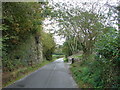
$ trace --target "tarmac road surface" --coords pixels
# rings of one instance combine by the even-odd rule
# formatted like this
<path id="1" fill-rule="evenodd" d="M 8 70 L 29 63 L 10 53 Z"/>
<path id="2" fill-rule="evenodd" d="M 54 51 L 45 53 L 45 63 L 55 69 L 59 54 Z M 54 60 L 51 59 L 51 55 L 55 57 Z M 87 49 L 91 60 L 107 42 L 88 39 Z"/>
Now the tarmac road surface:
<path id="1" fill-rule="evenodd" d="M 77 88 L 77 85 L 73 79 L 69 71 L 69 64 L 65 63 L 64 64 L 63 58 L 59 58 L 61 59 L 58 59 L 51 63 L 47 65 L 46 65 L 39 69 L 27 76 L 22 79 L 21 79 L 17 81 L 13 84 L 6 87 L 7 88 Z"/>

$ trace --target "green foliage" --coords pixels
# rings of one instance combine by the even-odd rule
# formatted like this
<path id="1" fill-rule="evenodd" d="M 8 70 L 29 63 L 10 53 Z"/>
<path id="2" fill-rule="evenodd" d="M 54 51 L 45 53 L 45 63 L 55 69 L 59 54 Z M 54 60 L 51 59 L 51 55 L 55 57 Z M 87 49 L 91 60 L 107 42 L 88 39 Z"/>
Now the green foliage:
<path id="1" fill-rule="evenodd" d="M 55 14 L 54 19 L 58 22 L 60 29 L 54 32 L 57 33 L 59 35 L 61 35 L 65 37 L 66 39 L 66 41 L 63 48 L 63 52 L 67 55 L 71 55 L 77 53 L 81 50 L 84 52 L 85 57 L 89 54 L 93 53 L 93 50 L 94 46 L 97 36 L 101 33 L 104 28 L 103 23 L 102 24 L 103 20 L 104 22 L 103 15 L 100 15 L 100 13 L 95 13 L 93 10 L 93 8 L 88 10 L 86 8 L 82 9 L 81 7 L 77 6 L 73 8 L 74 7 L 68 8 L 67 9 L 67 4 L 63 3 L 57 3 L 55 7 L 59 8 L 58 9 L 54 9 L 55 13 L 56 11 L 56 16 Z M 92 8 L 92 5 L 91 6 Z"/>
<path id="2" fill-rule="evenodd" d="M 110 30 L 108 32 L 100 36 L 98 40 L 100 40 L 96 42 L 96 45 L 97 57 L 96 56 L 97 59 L 103 61 L 101 60 L 103 59 L 107 59 L 105 60 L 107 61 L 103 60 L 105 62 L 110 62 L 114 64 L 119 66 L 120 61 L 120 57 L 118 56 L 120 56 L 119 45 L 120 43 L 116 40 L 118 40 L 119 34 L 115 29 L 111 28 L 107 28 L 107 30 Z"/>
<path id="3" fill-rule="evenodd" d="M 3 65 L 3 71 L 12 71 L 20 67 L 25 67 L 29 65 L 33 66 L 32 65 L 34 62 L 35 64 L 42 59 L 42 49 L 41 49 L 43 46 L 43 51 L 44 55 L 48 56 L 48 57 L 51 61 L 52 57 L 51 55 L 54 50 L 54 46 L 55 44 L 52 35 L 48 34 L 44 32 L 42 27 L 42 23 L 45 17 L 47 17 L 48 14 L 44 12 L 46 12 L 50 11 L 49 7 L 47 7 L 47 4 L 49 3 L 41 2 L 40 3 L 34 2 L 3 2 L 2 7 L 3 5 L 3 10 L 2 29 L 2 37 L 3 35 L 2 44 L 2 50 L 3 50 L 2 54 L 3 60 L 2 59 Z"/>
<path id="4" fill-rule="evenodd" d="M 35 34 L 38 29 L 36 28 L 40 27 L 37 25 L 41 25 L 38 23 L 40 22 L 44 19 L 43 18 L 42 16 L 41 18 L 39 14 L 43 11 L 42 10 L 39 6 L 41 4 L 35 3 L 25 3 L 13 2 L 15 3 L 9 2 L 4 2 L 3 5 L 3 33 L 2 32 L 3 36 L 3 44 L 8 45 L 5 47 L 9 53 L 12 50 L 18 45 L 24 42 L 23 40 L 24 40 L 29 37 L 29 34 Z"/>
<path id="5" fill-rule="evenodd" d="M 63 55 L 62 48 L 64 46 L 57 44 L 59 45 L 56 45 L 54 53 L 59 55 Z"/>
<path id="6" fill-rule="evenodd" d="M 62 51 L 64 54 L 68 56 L 72 55 L 71 49 L 70 48 L 67 42 L 66 41 L 63 45 Z"/>
<path id="7" fill-rule="evenodd" d="M 41 34 L 41 38 L 43 46 L 43 53 L 44 57 L 48 60 L 52 60 L 52 55 L 55 49 L 56 43 L 55 45 L 54 39 L 52 35 L 53 34 L 42 32 Z"/>
<path id="8" fill-rule="evenodd" d="M 117 30 L 113 28 L 106 28 L 106 33 L 100 36 L 98 40 L 100 40 L 96 42 L 96 49 L 97 53 L 96 58 L 97 61 L 102 63 L 103 64 L 99 66 L 102 67 L 103 67 L 103 71 L 108 74 L 107 75 L 105 74 L 101 76 L 103 76 L 102 78 L 104 81 L 105 85 L 107 85 L 109 87 L 118 87 L 120 86 L 119 83 L 120 82 L 119 77 L 118 75 L 120 74 L 119 70 L 120 66 L 120 54 L 119 45 L 120 43 L 116 40 L 118 40 L 119 34 Z M 112 84 L 111 82 L 112 80 Z"/>
<path id="9" fill-rule="evenodd" d="M 71 35 L 71 38 L 67 38 L 66 41 L 64 43 L 62 48 L 62 51 L 65 55 L 69 56 L 73 54 L 78 53 L 80 50 L 82 50 L 82 46 L 81 46 L 81 43 L 79 42 L 79 40 L 75 40 L 75 38 L 72 37 Z M 75 40 L 75 41 L 74 41 Z"/>
<path id="10" fill-rule="evenodd" d="M 24 51 L 20 46 L 25 44 L 28 39 L 28 37 L 29 39 L 32 33 L 33 35 L 37 33 L 33 33 L 33 30 L 35 31 L 35 29 L 34 28 L 38 27 L 34 25 L 35 20 L 36 22 L 36 17 L 34 17 L 34 14 L 38 11 L 36 10 L 38 5 L 37 3 L 25 3 L 13 2 L 15 3 L 9 2 L 5 2 L 2 4 L 3 8 L 3 23 L 2 21 L 3 27 L 3 32 L 2 30 L 3 38 L 3 49 L 2 47 L 3 53 L 3 66 L 5 71 L 9 71 L 13 70 L 22 64 L 24 65 L 25 61 L 22 61 L 22 57 L 20 56 L 26 56 L 25 53 L 28 49 L 26 47 Z M 42 10 L 37 9 L 40 11 Z M 7 69 L 7 70 L 5 69 L 6 67 Z M 19 51 L 17 50 L 20 49 Z"/>
<path id="11" fill-rule="evenodd" d="M 119 88 L 120 86 L 120 77 L 119 79 L 120 70 L 119 72 L 120 64 L 119 57 L 120 59 L 119 44 L 118 39 L 119 35 L 118 31 L 116 29 L 112 28 L 108 27 L 110 28 L 106 28 L 104 34 L 100 35 L 95 45 L 96 45 L 95 52 L 98 54 L 91 55 L 89 56 L 87 61 L 81 61 L 80 64 L 74 63 L 71 69 L 75 79 L 80 87 L 86 85 L 85 87 L 98 88 Z"/>
<path id="12" fill-rule="evenodd" d="M 64 56 L 65 55 L 61 55 L 53 54 L 53 58 L 60 59 L 58 58 L 63 58 Z"/>

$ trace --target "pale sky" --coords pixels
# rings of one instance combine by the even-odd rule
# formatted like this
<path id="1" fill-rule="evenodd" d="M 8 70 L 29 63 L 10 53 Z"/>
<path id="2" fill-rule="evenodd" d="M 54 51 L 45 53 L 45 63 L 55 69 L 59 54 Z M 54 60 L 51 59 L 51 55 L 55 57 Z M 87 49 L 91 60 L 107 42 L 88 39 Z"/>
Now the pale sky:
<path id="1" fill-rule="evenodd" d="M 51 4 L 51 1 L 58 2 L 67 2 L 65 3 L 70 2 L 72 5 L 73 3 L 73 1 L 75 2 L 74 3 L 75 5 L 80 3 L 81 2 L 97 2 L 98 0 L 52 0 L 48 0 Z M 100 0 L 99 1 L 100 3 L 105 4 L 106 2 L 107 1 L 108 1 L 110 5 L 114 5 L 118 4 L 119 1 L 120 3 L 120 0 Z M 55 40 L 56 44 L 58 44 L 62 45 L 65 41 L 65 39 L 60 37 L 61 36 L 54 35 Z M 52 25 L 44 26 L 45 31 L 46 30 L 47 32 L 47 29 L 58 29 L 57 25 L 55 24 L 50 24 Z M 44 22 L 45 24 L 49 24 L 50 22 L 50 21 L 46 19 Z"/>

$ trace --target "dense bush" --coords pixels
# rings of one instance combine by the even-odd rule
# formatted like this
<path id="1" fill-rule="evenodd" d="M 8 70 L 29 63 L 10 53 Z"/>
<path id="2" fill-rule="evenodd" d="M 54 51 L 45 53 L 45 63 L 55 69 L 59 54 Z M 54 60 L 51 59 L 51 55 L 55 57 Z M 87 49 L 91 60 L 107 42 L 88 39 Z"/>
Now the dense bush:
<path id="1" fill-rule="evenodd" d="M 56 45 L 54 41 L 54 39 L 52 35 L 53 34 L 42 32 L 41 37 L 41 39 L 43 47 L 43 55 L 45 59 L 46 57 L 46 60 L 52 60 L 52 53 L 53 53 L 55 49 L 55 45 Z"/>
<path id="2" fill-rule="evenodd" d="M 3 5 L 3 12 L 2 25 L 3 29 L 2 31 L 3 37 L 2 44 L 3 42 L 2 49 L 2 53 L 3 61 L 2 59 L 3 65 L 3 71 L 10 71 L 18 68 L 21 67 L 40 63 L 42 60 L 42 53 L 46 54 L 47 53 L 49 54 L 48 57 L 50 57 L 50 61 L 51 59 L 51 53 L 52 53 L 54 49 L 53 50 L 55 43 L 54 45 L 54 40 L 52 36 L 44 32 L 42 27 L 42 23 L 44 19 L 48 14 L 46 13 L 50 10 L 47 10 L 47 3 L 43 2 L 38 2 L 40 3 L 34 2 L 3 2 L 2 7 Z M 44 46 L 45 46 L 46 49 L 49 49 L 49 51 L 45 51 Z M 48 41 L 45 41 L 49 39 L 49 43 Z M 43 7 L 44 5 L 44 9 Z M 43 52 L 47 52 L 45 53 Z"/>
<path id="3" fill-rule="evenodd" d="M 120 65 L 120 48 L 119 50 L 120 45 L 119 47 L 120 43 L 116 40 L 118 40 L 119 34 L 117 30 L 113 28 L 106 28 L 107 32 L 99 37 L 98 41 L 96 43 L 96 51 L 97 53 L 95 61 L 96 60 L 97 60 L 96 63 L 94 62 L 98 68 L 101 68 L 102 77 L 101 78 L 103 81 L 104 85 L 106 85 L 106 87 L 117 87 L 119 86 L 120 88 L 120 80 L 119 76 L 120 72 L 119 73 Z"/>
<path id="4" fill-rule="evenodd" d="M 119 78 L 120 73 L 119 68 L 120 70 L 120 55 L 119 44 L 118 40 L 119 34 L 117 30 L 113 28 L 106 28 L 107 32 L 101 35 L 95 45 L 96 45 L 95 52 L 97 52 L 90 56 L 89 56 L 88 60 L 84 61 L 83 61 L 78 64 L 75 63 L 71 69 L 76 80 L 79 85 L 80 86 L 84 87 L 84 86 L 81 85 L 88 84 L 85 87 L 104 88 L 116 88 L 120 87 L 120 76 Z"/>

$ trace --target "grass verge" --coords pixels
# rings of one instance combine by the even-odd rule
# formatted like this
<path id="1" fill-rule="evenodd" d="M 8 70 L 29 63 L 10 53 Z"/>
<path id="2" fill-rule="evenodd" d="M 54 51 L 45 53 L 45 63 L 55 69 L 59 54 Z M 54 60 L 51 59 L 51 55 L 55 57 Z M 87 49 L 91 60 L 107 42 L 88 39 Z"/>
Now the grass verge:
<path id="1" fill-rule="evenodd" d="M 81 66 L 77 63 L 75 63 L 71 65 L 70 70 L 74 79 L 76 82 L 79 88 L 88 88 L 92 87 L 89 83 L 85 82 L 87 81 L 87 78 L 85 74 L 87 74 L 87 69 L 89 69 L 85 66 Z M 84 75 L 85 75 L 85 76 L 84 77 Z"/>
<path id="2" fill-rule="evenodd" d="M 88 62 L 89 61 L 86 62 L 82 61 L 82 56 L 82 55 L 78 55 L 80 56 L 74 56 L 74 58 L 79 58 L 81 61 L 78 62 L 77 60 L 75 63 L 71 64 L 70 70 L 74 79 L 76 82 L 79 88 L 92 88 L 93 87 L 91 83 L 92 82 L 94 81 L 90 78 L 89 77 L 89 72 L 90 66 L 89 68 L 88 63 L 89 63 L 92 61 Z"/>

